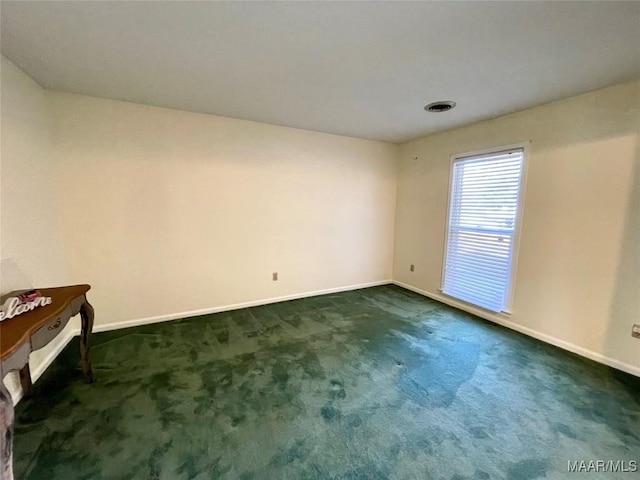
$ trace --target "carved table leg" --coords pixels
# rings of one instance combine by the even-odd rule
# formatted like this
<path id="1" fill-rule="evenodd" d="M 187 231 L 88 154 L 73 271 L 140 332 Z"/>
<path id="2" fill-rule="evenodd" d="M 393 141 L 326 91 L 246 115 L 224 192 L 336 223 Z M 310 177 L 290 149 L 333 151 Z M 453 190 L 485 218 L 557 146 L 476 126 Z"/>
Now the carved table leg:
<path id="1" fill-rule="evenodd" d="M 0 480 L 13 480 L 13 446 L 12 444 L 13 438 L 14 408 L 11 396 L 0 377 Z"/>
<path id="2" fill-rule="evenodd" d="M 20 381 L 22 386 L 23 398 L 27 398 L 33 395 L 33 388 L 31 376 L 29 363 L 27 363 L 19 372 Z"/>
<path id="3" fill-rule="evenodd" d="M 81 356 L 81 362 L 84 373 L 89 383 L 93 383 L 94 379 L 93 374 L 89 360 L 89 338 L 92 332 L 94 317 L 94 309 L 85 298 L 85 302 L 81 307 L 80 311 L 81 319 L 81 336 L 80 340 Z"/>

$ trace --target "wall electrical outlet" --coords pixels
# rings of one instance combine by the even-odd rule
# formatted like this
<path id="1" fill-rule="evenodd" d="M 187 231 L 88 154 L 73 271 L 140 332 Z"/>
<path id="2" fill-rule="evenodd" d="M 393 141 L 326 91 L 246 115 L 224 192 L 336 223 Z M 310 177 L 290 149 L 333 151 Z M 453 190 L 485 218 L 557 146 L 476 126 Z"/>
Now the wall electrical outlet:
<path id="1" fill-rule="evenodd" d="M 277 272 L 273 272 L 272 275 L 272 279 L 273 281 L 277 281 L 278 279 L 278 274 Z"/>
<path id="2" fill-rule="evenodd" d="M 410 272 L 414 272 L 415 271 L 415 267 L 414 264 L 411 264 L 410 267 Z"/>
<path id="3" fill-rule="evenodd" d="M 640 339 L 640 324 L 634 324 L 632 328 L 632 337 Z"/>

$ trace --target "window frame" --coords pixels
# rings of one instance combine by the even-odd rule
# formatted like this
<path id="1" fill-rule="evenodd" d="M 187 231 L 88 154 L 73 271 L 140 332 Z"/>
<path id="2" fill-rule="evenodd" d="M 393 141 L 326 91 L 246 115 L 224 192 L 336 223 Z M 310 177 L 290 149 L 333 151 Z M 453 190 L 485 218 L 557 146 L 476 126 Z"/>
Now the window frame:
<path id="1" fill-rule="evenodd" d="M 439 292 L 451 299 L 483 310 L 490 311 L 480 306 L 466 302 L 456 297 L 448 295 L 443 291 L 445 275 L 448 243 L 449 243 L 450 223 L 454 174 L 454 166 L 457 161 L 474 157 L 499 153 L 504 151 L 522 149 L 522 165 L 515 224 L 514 228 L 509 281 L 505 304 L 501 312 L 490 312 L 494 314 L 509 316 L 513 314 L 513 304 L 514 300 L 521 233 L 524 215 L 524 205 L 527 181 L 529 152 L 531 141 L 527 140 L 516 143 L 453 154 L 450 155 L 449 176 L 447 195 L 447 203 L 442 260 L 441 278 Z"/>

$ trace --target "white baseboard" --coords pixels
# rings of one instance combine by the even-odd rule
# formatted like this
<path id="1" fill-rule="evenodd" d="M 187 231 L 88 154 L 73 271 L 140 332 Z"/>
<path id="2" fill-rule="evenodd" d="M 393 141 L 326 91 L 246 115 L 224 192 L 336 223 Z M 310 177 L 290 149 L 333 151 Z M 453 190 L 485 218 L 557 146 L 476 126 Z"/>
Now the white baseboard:
<path id="1" fill-rule="evenodd" d="M 493 322 L 508 328 L 576 354 L 630 374 L 640 377 L 640 367 L 625 363 L 571 343 L 518 324 L 510 320 L 503 315 L 493 313 L 477 308 L 443 295 L 429 292 L 399 281 L 393 281 L 394 284 L 440 302 L 467 312 L 489 321 Z"/>
<path id="2" fill-rule="evenodd" d="M 640 377 L 640 368 L 614 359 L 512 322 L 501 315 L 492 313 L 463 303 L 442 295 L 431 293 L 398 281 L 384 280 L 295 294 L 209 308 L 111 323 L 96 325 L 93 330 L 95 333 L 197 316 L 210 314 L 316 296 L 390 284 L 392 283 L 432 299 L 459 309 L 566 350 L 633 375 Z M 43 360 L 31 371 L 33 383 L 38 379 L 73 337 L 80 334 L 79 327 L 69 330 Z M 22 392 L 18 383 L 15 387 L 11 384 L 7 386 L 16 405 L 22 397 Z"/>
<path id="3" fill-rule="evenodd" d="M 101 332 L 131 327 L 191 317 L 211 314 L 263 305 L 316 296 L 342 292 L 383 285 L 391 284 L 393 280 L 377 281 L 313 291 L 263 299 L 202 309 L 170 314 L 111 323 L 96 325 L 93 330 L 95 332 Z"/>
<path id="4" fill-rule="evenodd" d="M 53 361 L 62 351 L 72 339 L 72 338 L 80 333 L 79 329 L 75 328 L 71 328 L 56 338 L 55 346 L 42 360 L 35 368 L 31 369 L 31 374 L 32 382 L 35 383 L 47 369 Z M 23 393 L 19 382 L 18 380 L 12 384 L 6 385 L 12 397 L 14 405 L 18 403 L 23 398 Z M 17 376 L 17 372 L 15 372 L 16 378 Z"/>
<path id="5" fill-rule="evenodd" d="M 93 328 L 93 332 L 97 333 L 131 327 L 191 317 L 222 312 L 304 298 L 342 292 L 383 285 L 391 284 L 392 280 L 383 280 L 339 287 L 264 299 L 203 309 L 144 318 L 98 325 Z M 80 329 L 76 327 L 68 331 L 55 347 L 31 372 L 33 383 L 39 378 L 73 337 L 80 334 Z M 17 385 L 11 384 L 7 386 L 12 396 L 14 405 L 18 403 L 22 397 L 22 393 L 19 382 L 13 382 Z"/>
<path id="6" fill-rule="evenodd" d="M 56 343 L 55 348 L 51 350 L 45 358 L 35 368 L 31 370 L 32 381 L 36 381 L 46 370 L 53 361 L 62 351 L 74 337 L 80 334 L 80 328 L 70 328 L 64 336 L 57 338 L 61 338 Z"/>

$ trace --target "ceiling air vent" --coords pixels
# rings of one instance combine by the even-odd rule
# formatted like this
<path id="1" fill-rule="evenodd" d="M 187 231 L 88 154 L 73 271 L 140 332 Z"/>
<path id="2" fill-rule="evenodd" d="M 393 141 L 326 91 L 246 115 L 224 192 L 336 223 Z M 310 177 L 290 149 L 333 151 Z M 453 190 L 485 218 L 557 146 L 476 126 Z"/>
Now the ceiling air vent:
<path id="1" fill-rule="evenodd" d="M 438 101 L 429 104 L 424 107 L 425 111 L 437 113 L 445 112 L 450 110 L 456 106 L 456 103 L 452 101 Z"/>

